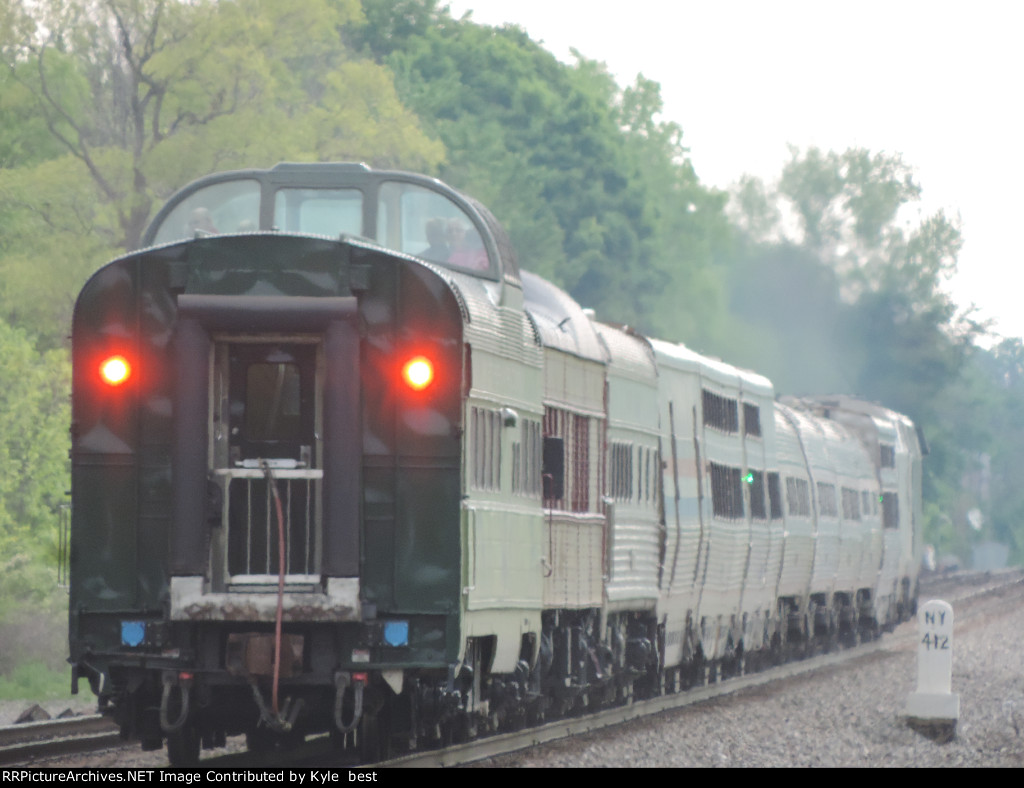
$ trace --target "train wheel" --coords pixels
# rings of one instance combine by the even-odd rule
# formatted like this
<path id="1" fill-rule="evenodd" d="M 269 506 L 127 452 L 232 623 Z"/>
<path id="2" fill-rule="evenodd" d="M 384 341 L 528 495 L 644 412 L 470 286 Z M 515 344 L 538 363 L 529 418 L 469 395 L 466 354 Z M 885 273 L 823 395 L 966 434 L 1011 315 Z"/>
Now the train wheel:
<path id="1" fill-rule="evenodd" d="M 707 683 L 706 680 L 705 660 L 702 651 L 698 650 L 686 664 L 686 689 L 703 686 Z"/>
<path id="2" fill-rule="evenodd" d="M 170 765 L 176 767 L 185 767 L 197 765 L 199 761 L 200 739 L 196 728 L 192 725 L 186 724 L 181 729 L 167 735 L 167 752 Z"/>
<path id="3" fill-rule="evenodd" d="M 259 726 L 246 732 L 245 736 L 247 752 L 263 752 L 274 749 L 275 739 L 273 733 L 263 726 Z"/>
<path id="4" fill-rule="evenodd" d="M 839 642 L 839 633 L 838 626 L 833 622 L 831 622 L 828 630 L 823 637 L 823 653 L 830 653 L 838 650 Z"/>
<path id="5" fill-rule="evenodd" d="M 390 717 L 386 706 L 373 714 L 364 713 L 358 729 L 357 739 L 358 743 L 360 762 L 364 764 L 378 763 L 391 757 L 390 726 Z"/>

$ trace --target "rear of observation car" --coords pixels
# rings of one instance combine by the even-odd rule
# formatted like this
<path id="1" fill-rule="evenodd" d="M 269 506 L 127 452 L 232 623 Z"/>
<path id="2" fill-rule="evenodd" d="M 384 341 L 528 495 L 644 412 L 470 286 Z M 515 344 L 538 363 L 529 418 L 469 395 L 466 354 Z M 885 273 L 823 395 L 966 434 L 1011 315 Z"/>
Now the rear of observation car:
<path id="1" fill-rule="evenodd" d="M 228 734 L 245 732 L 259 745 L 278 735 L 345 729 L 360 721 L 363 742 L 372 742 L 377 714 L 400 693 L 404 704 L 437 701 L 459 649 L 461 440 L 464 312 L 450 283 L 428 266 L 368 244 L 300 236 L 260 235 L 202 237 L 125 256 L 97 272 L 79 295 L 73 322 L 72 528 L 70 644 L 75 681 L 85 677 L 125 734 L 157 748 L 166 737 L 173 762 L 186 763 Z"/>

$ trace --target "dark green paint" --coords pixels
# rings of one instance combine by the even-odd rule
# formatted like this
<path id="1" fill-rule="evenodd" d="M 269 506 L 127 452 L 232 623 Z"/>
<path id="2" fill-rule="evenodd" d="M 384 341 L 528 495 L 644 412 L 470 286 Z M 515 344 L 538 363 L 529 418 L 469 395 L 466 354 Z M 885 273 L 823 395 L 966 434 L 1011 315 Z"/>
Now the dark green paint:
<path id="1" fill-rule="evenodd" d="M 448 283 L 419 264 L 380 251 L 322 239 L 265 235 L 233 238 L 221 236 L 141 252 L 110 263 L 88 282 L 77 301 L 73 329 L 73 500 L 71 606 L 72 654 L 126 651 L 125 665 L 136 661 L 120 644 L 119 621 L 125 618 L 145 619 L 168 605 L 174 418 L 173 346 L 179 294 L 216 295 L 358 296 L 363 410 L 363 462 L 357 472 L 363 476 L 361 563 L 363 596 L 379 614 L 434 613 L 413 623 L 410 648 L 374 650 L 372 656 L 392 666 L 441 665 L 453 661 L 458 644 L 462 317 Z M 418 401 L 397 389 L 396 356 L 414 346 L 432 353 L 452 374 Z M 101 390 L 94 377 L 96 362 L 111 348 L 126 350 L 138 360 L 134 378 L 120 391 Z M 359 638 L 351 624 L 339 627 L 339 654 Z M 223 628 L 220 624 L 203 624 L 207 637 Z M 355 293 L 350 288 L 352 265 L 357 266 Z"/>

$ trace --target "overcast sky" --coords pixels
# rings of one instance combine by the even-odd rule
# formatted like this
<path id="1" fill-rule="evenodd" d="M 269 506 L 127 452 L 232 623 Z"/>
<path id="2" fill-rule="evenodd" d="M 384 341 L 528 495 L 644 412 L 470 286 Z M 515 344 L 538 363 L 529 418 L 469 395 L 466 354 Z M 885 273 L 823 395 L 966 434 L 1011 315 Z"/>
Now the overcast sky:
<path id="1" fill-rule="evenodd" d="M 1024 187 L 1024 3 L 1019 0 L 976 0 L 970 3 L 945 0 L 567 0 L 449 0 L 456 18 L 471 8 L 475 22 L 493 25 L 516 23 L 566 62 L 571 46 L 589 58 L 605 62 L 621 84 L 631 83 L 638 72 L 661 84 L 666 118 L 680 123 L 696 172 L 704 184 L 726 188 L 746 172 L 772 181 L 789 157 L 787 143 L 842 151 L 855 146 L 902 155 L 924 189 L 922 208 L 927 215 L 941 208 L 961 218 L 965 244 L 951 289 L 959 305 L 978 304 L 982 315 L 999 319 L 997 329 L 1005 335 L 1024 336 L 1024 312 L 1019 291 L 1024 282 L 1019 193 Z"/>

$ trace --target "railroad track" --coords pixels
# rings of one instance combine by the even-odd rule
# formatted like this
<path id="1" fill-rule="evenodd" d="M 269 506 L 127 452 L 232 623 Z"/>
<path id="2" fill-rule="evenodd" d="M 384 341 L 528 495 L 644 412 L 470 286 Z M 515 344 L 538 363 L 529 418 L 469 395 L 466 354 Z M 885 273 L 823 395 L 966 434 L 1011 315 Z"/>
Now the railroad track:
<path id="1" fill-rule="evenodd" d="M 363 768 L 428 767 L 452 767 L 625 723 L 632 720 L 703 702 L 852 661 L 870 659 L 879 652 L 911 647 L 917 638 L 913 623 L 901 626 L 896 633 L 859 646 L 788 663 L 762 671 L 573 718 L 562 719 L 522 731 L 494 735 L 442 749 L 416 752 Z M 95 716 L 0 727 L 0 766 L 54 766 L 54 759 L 122 746 L 134 756 L 138 751 L 137 743 L 125 744 L 108 718 Z M 942 596 L 960 610 L 992 596 L 1006 593 L 1024 582 L 1022 569 L 988 573 L 960 573 L 932 577 L 921 583 L 921 602 Z M 326 737 L 319 737 L 286 753 L 228 753 L 203 759 L 202 767 L 221 768 L 275 766 L 343 768 L 353 765 L 330 747 Z M 958 617 L 958 626 L 970 624 L 970 619 Z"/>
<path id="2" fill-rule="evenodd" d="M 0 727 L 0 766 L 31 764 L 35 759 L 95 751 L 108 748 L 122 743 L 118 730 L 110 719 L 99 715 L 90 715 L 81 717 L 27 723 Z"/>

